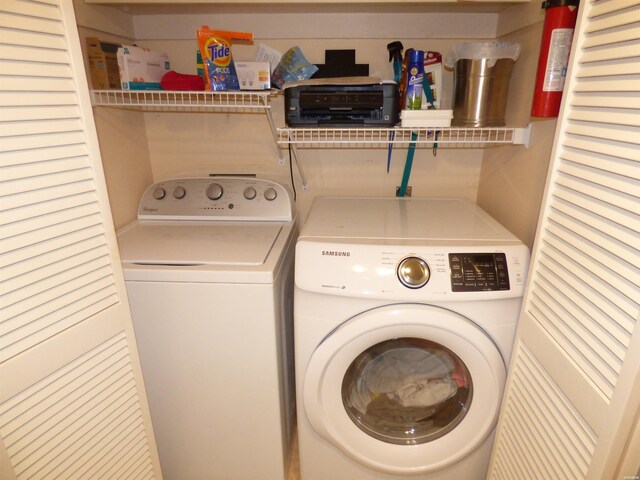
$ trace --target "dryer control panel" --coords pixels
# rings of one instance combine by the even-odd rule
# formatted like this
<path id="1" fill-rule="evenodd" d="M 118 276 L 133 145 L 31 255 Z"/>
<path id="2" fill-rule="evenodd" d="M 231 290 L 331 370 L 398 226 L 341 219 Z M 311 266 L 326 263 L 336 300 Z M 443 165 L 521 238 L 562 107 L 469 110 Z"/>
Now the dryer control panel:
<path id="1" fill-rule="evenodd" d="M 416 245 L 413 240 L 382 245 L 377 241 L 361 240 L 357 243 L 334 241 L 308 237 L 298 239 L 296 250 L 296 286 L 304 290 L 327 294 L 367 298 L 390 299 L 397 301 L 470 301 L 519 297 L 523 295 L 529 259 L 529 251 L 525 245 L 517 241 L 483 245 L 479 242 L 465 246 L 462 242 L 455 246 L 431 244 Z"/>
<path id="2" fill-rule="evenodd" d="M 293 209 L 291 197 L 286 189 L 281 185 L 272 181 L 250 177 L 236 177 L 217 176 L 197 178 L 180 178 L 161 181 L 150 186 L 143 195 L 138 209 L 138 220 L 197 220 L 256 221 L 291 221 L 293 217 Z"/>
<path id="3" fill-rule="evenodd" d="M 451 253 L 448 255 L 451 275 L 451 284 L 453 292 L 464 292 L 485 291 L 510 290 L 509 277 L 506 255 L 502 253 Z"/>

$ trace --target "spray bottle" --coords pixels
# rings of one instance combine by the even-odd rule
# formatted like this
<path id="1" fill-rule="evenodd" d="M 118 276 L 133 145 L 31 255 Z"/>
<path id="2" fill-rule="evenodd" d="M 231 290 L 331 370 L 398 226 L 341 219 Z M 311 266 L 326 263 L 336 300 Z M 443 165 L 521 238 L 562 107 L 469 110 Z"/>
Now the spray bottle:
<path id="1" fill-rule="evenodd" d="M 400 84 L 402 72 L 402 58 L 403 44 L 399 41 L 395 41 L 387 44 L 387 49 L 389 53 L 389 62 L 393 62 L 394 76 L 394 81 L 398 84 Z"/>
<path id="2" fill-rule="evenodd" d="M 394 76 L 394 81 L 396 82 L 399 93 L 400 93 L 403 65 L 403 56 L 402 58 L 403 44 L 399 41 L 395 41 L 387 44 L 387 49 L 389 53 L 389 61 L 393 62 Z M 393 141 L 395 138 L 395 133 L 392 129 L 389 133 L 389 141 L 387 163 L 387 173 L 389 173 L 393 146 Z M 403 106 L 399 106 L 400 110 Z"/>

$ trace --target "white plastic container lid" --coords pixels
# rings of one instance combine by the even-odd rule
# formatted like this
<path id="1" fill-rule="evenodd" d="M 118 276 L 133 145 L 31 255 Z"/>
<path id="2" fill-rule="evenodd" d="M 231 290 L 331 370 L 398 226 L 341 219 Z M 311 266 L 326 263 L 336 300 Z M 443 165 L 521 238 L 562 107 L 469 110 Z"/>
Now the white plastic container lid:
<path id="1" fill-rule="evenodd" d="M 463 59 L 477 60 L 488 59 L 490 68 L 494 66 L 497 60 L 502 58 L 511 59 L 515 62 L 518 58 L 521 50 L 520 44 L 508 42 L 491 41 L 493 42 L 485 42 L 465 43 L 456 45 L 450 48 L 443 58 L 444 66 L 449 69 L 453 69 L 457 61 Z"/>
<path id="2" fill-rule="evenodd" d="M 453 110 L 402 110 L 400 115 L 402 127 L 450 127 L 453 116 Z"/>

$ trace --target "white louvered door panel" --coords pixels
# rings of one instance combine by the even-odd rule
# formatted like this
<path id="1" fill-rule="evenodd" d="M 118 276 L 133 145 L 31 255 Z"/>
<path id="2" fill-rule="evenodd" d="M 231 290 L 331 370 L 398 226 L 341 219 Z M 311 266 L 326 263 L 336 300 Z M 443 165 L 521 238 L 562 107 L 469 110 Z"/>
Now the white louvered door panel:
<path id="1" fill-rule="evenodd" d="M 581 6 L 563 104 L 558 125 L 543 208 L 540 219 L 529 280 L 488 478 L 497 480 L 528 479 L 612 479 L 635 474 L 640 466 L 640 452 L 634 463 L 626 461 L 627 472 L 617 470 L 640 407 L 640 0 L 585 0 Z"/>
<path id="2" fill-rule="evenodd" d="M 0 477 L 24 479 L 142 479 L 161 478 L 158 460 L 109 209 L 97 141 L 71 0 L 3 0 L 0 4 L 0 439 Z"/>

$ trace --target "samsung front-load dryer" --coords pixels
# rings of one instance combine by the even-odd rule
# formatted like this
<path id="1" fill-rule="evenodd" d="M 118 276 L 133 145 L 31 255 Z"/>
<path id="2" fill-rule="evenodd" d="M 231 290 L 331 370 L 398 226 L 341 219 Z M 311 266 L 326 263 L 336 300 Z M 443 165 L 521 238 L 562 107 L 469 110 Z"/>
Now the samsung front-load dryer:
<path id="1" fill-rule="evenodd" d="M 160 182 L 147 189 L 140 203 L 138 220 L 120 231 L 118 239 L 135 332 L 164 479 L 274 480 L 286 478 L 294 418 L 292 313 L 293 259 L 296 232 L 291 197 L 280 184 L 262 179 L 218 177 L 177 179 Z"/>
<path id="2" fill-rule="evenodd" d="M 434 480 L 479 480 L 485 477 L 521 302 L 529 257 L 528 248 L 472 202 L 457 199 L 359 198 L 320 198 L 315 201 L 298 240 L 296 250 L 294 319 L 299 445 L 301 477 L 306 480 L 357 480 L 414 478 Z"/>

